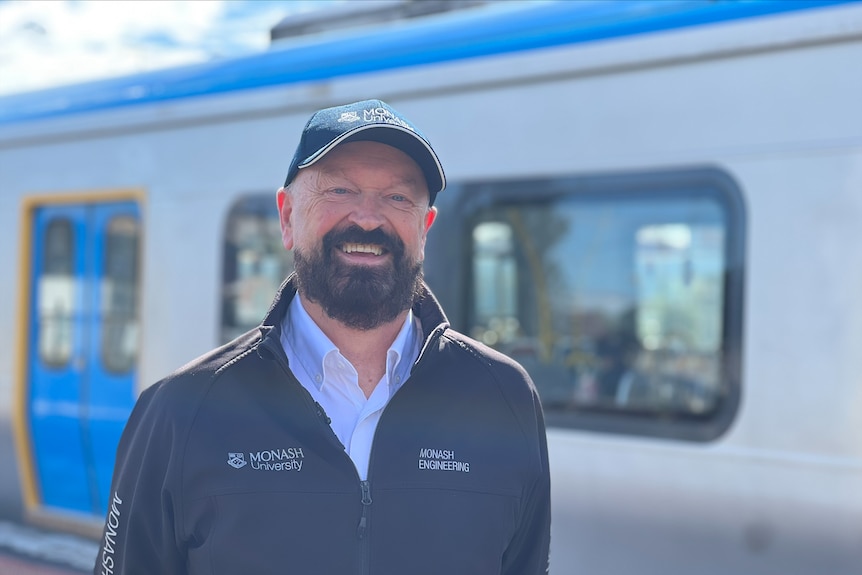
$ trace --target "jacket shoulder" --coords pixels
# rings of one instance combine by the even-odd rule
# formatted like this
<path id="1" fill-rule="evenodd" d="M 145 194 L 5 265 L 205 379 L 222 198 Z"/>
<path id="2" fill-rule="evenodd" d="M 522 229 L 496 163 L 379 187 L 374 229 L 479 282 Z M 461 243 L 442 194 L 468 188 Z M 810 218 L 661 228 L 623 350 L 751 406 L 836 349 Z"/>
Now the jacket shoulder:
<path id="1" fill-rule="evenodd" d="M 509 403 L 513 403 L 521 407 L 528 407 L 529 411 L 533 412 L 541 409 L 534 383 L 528 373 L 522 365 L 507 355 L 463 334 L 448 328 L 443 334 L 441 338 L 444 353 L 456 353 L 463 357 L 458 359 L 456 364 L 462 367 L 468 362 L 480 367 L 486 372 Z M 447 346 L 452 349 L 445 350 Z"/>
<path id="2" fill-rule="evenodd" d="M 256 355 L 261 339 L 260 331 L 256 328 L 221 346 L 199 356 L 144 390 L 138 402 L 159 404 L 160 408 L 167 408 L 168 412 L 172 404 L 181 404 L 187 407 L 199 403 L 207 393 L 210 387 L 222 372 L 237 364 L 250 355 Z"/>
<path id="3" fill-rule="evenodd" d="M 441 338 L 470 356 L 475 361 L 483 365 L 508 381 L 512 380 L 532 386 L 530 377 L 522 365 L 512 358 L 505 354 L 455 330 L 447 329 Z"/>

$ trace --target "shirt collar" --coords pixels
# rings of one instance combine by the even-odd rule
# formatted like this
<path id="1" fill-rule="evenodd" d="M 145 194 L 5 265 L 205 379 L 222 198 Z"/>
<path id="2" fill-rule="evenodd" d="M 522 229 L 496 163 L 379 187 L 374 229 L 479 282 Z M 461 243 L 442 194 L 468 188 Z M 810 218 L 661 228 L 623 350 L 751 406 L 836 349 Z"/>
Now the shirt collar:
<path id="1" fill-rule="evenodd" d="M 293 351 L 293 355 L 300 363 L 300 367 L 305 373 L 307 377 L 319 390 L 323 380 L 314 376 L 323 372 L 323 361 L 327 354 L 333 351 L 338 351 L 336 347 L 322 331 L 313 320 L 302 305 L 299 293 L 290 302 L 282 324 L 281 342 L 285 348 L 289 347 Z"/>
<path id="2" fill-rule="evenodd" d="M 314 321 L 303 306 L 300 295 L 297 293 L 290 303 L 282 323 L 281 342 L 283 347 L 292 349 L 301 366 L 310 380 L 319 388 L 323 385 L 323 380 L 313 377 L 318 373 L 323 373 L 326 356 L 334 352 L 340 355 L 339 350 Z M 403 325 L 387 352 L 386 375 L 393 392 L 407 379 L 413 364 L 417 358 L 420 350 L 421 326 L 410 309 Z"/>
<path id="3" fill-rule="evenodd" d="M 421 327 L 419 321 L 409 309 L 404 324 L 387 352 L 387 371 L 388 381 L 393 393 L 398 389 L 409 376 L 413 364 L 418 357 L 420 351 L 421 335 Z"/>

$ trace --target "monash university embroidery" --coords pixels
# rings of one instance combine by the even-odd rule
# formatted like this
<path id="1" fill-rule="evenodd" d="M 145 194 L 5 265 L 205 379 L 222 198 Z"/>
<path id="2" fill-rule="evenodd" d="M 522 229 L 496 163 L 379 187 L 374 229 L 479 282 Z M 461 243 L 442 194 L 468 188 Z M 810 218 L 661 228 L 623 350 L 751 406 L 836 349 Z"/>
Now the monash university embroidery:
<path id="1" fill-rule="evenodd" d="M 274 471 L 301 471 L 303 466 L 304 454 L 302 448 L 298 447 L 286 448 L 248 452 L 248 461 L 245 457 L 246 453 L 242 452 L 230 452 L 228 455 L 228 464 L 237 469 L 244 467 L 250 464 L 250 468 L 255 470 Z"/>
<path id="2" fill-rule="evenodd" d="M 453 450 L 446 450 L 426 448 L 422 448 L 419 453 L 418 469 L 423 470 L 431 470 L 452 471 L 469 473 L 470 469 L 470 463 L 455 460 L 455 454 Z"/>
<path id="3" fill-rule="evenodd" d="M 412 131 L 414 130 L 404 121 L 397 117 L 388 110 L 381 107 L 363 110 L 363 121 L 368 122 L 385 123 L 397 125 Z"/>

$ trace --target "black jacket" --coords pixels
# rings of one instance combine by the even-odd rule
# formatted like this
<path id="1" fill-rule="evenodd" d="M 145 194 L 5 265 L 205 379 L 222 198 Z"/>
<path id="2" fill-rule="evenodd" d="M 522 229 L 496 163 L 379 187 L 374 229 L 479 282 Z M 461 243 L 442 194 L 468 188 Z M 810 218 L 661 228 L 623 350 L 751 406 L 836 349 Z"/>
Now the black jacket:
<path id="1" fill-rule="evenodd" d="M 131 415 L 119 445 L 108 515 L 94 574 L 180 574 L 419 575 L 530 575 L 547 572 L 550 522 L 549 474 L 545 433 L 540 403 L 527 373 L 512 360 L 450 329 L 442 310 L 429 291 L 414 307 L 426 340 L 411 375 L 384 410 L 374 437 L 367 481 L 360 481 L 353 463 L 325 421 L 325 415 L 291 373 L 279 341 L 280 322 L 296 289 L 289 280 L 280 292 L 261 327 L 200 358 L 143 392 Z"/>

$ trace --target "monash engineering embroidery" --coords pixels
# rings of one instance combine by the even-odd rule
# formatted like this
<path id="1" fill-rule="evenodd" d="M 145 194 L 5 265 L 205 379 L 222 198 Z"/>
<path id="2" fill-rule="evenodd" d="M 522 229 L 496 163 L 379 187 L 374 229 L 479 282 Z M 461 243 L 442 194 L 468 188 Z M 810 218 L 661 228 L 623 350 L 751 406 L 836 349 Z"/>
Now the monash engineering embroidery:
<path id="1" fill-rule="evenodd" d="M 437 470 L 463 472 L 468 473 L 470 470 L 470 463 L 455 460 L 455 455 L 453 450 L 446 450 L 423 448 L 419 452 L 418 468 L 421 470 Z"/>

